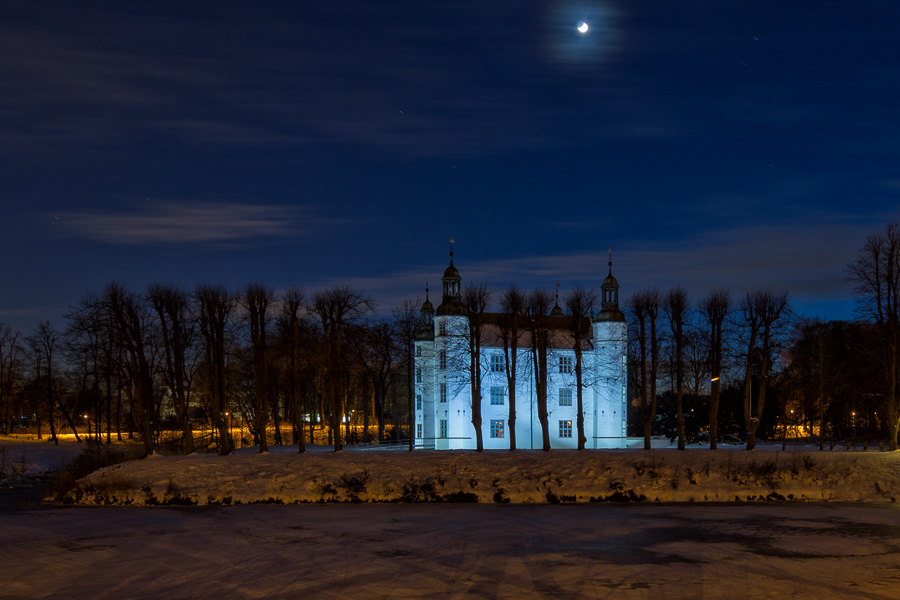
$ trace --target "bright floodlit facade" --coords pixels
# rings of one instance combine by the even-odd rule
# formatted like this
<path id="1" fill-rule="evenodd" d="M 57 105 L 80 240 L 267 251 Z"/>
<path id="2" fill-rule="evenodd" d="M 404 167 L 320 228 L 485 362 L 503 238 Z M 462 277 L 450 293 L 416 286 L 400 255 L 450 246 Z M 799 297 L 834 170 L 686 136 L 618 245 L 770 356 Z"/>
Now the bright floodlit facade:
<path id="1" fill-rule="evenodd" d="M 415 415 L 414 434 L 417 447 L 439 449 L 476 449 L 476 434 L 472 419 L 471 369 L 468 318 L 461 300 L 461 276 L 454 266 L 451 252 L 451 261 L 442 278 L 442 300 L 436 311 L 427 297 L 421 309 L 421 321 L 415 345 Z M 601 287 L 601 311 L 578 321 L 583 332 L 582 353 L 582 391 L 586 448 L 623 448 L 626 440 L 626 360 L 627 326 L 618 306 L 618 284 L 610 270 Z M 551 448 L 577 448 L 577 388 L 572 317 L 563 314 L 557 303 L 545 320 L 548 331 L 547 405 Z M 481 350 L 477 363 L 481 373 L 481 428 L 484 449 L 510 449 L 510 394 L 506 364 L 510 352 L 504 349 L 502 331 L 509 331 L 509 314 L 485 313 L 482 318 Z M 516 447 L 520 449 L 542 449 L 542 430 L 538 415 L 531 338 L 524 319 L 520 319 L 515 383 Z"/>

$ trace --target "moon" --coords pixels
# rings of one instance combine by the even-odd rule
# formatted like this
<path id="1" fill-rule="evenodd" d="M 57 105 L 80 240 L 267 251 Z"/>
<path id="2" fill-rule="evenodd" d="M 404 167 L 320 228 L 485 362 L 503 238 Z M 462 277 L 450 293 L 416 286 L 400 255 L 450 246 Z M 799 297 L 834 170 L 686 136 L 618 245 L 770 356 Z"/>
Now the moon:
<path id="1" fill-rule="evenodd" d="M 582 21 L 577 27 L 577 29 L 580 33 L 585 34 L 589 29 L 589 28 L 588 24 L 584 21 Z"/>

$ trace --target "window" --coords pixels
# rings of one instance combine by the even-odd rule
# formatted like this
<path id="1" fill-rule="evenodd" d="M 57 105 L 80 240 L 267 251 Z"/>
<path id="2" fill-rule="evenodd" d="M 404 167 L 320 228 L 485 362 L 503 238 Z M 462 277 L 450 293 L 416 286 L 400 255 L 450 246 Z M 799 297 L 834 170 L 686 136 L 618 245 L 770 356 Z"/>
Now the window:
<path id="1" fill-rule="evenodd" d="M 559 420 L 559 438 L 572 438 L 572 420 Z"/>
<path id="2" fill-rule="evenodd" d="M 440 383 L 439 390 L 439 400 L 442 404 L 447 402 L 447 383 Z"/>
<path id="3" fill-rule="evenodd" d="M 504 438 L 504 424 L 503 420 L 490 420 L 490 438 Z"/>
<path id="4" fill-rule="evenodd" d="M 444 438 L 448 438 L 448 421 L 445 419 L 439 421 L 439 437 Z"/>
<path id="5" fill-rule="evenodd" d="M 504 355 L 500 354 L 492 354 L 490 360 L 490 368 L 491 372 L 504 372 L 505 368 L 505 359 Z"/>
<path id="6" fill-rule="evenodd" d="M 416 394 L 416 410 L 422 410 L 423 404 L 422 394 Z"/>
<path id="7" fill-rule="evenodd" d="M 416 437 L 418 438 L 422 438 L 423 436 L 423 425 L 421 424 L 417 424 L 416 427 Z"/>
<path id="8" fill-rule="evenodd" d="M 439 335 L 447 335 L 447 323 L 443 321 L 439 323 Z"/>
<path id="9" fill-rule="evenodd" d="M 571 388 L 559 388 L 559 406 L 572 406 L 572 400 L 573 396 Z"/>
<path id="10" fill-rule="evenodd" d="M 439 352 L 439 367 L 442 371 L 447 368 L 447 354 L 445 349 L 441 349 Z"/>
<path id="11" fill-rule="evenodd" d="M 420 346 L 417 346 L 415 350 L 415 354 L 417 357 L 421 357 L 422 355 L 422 350 Z"/>
<path id="12" fill-rule="evenodd" d="M 569 374 L 573 372 L 573 361 L 571 356 L 561 356 L 559 359 L 559 372 Z"/>
<path id="13" fill-rule="evenodd" d="M 499 386 L 495 386 L 490 388 L 490 405 L 504 405 L 505 401 L 505 389 Z"/>
<path id="14" fill-rule="evenodd" d="M 423 381 L 422 368 L 420 367 L 416 367 L 416 383 L 422 383 Z"/>

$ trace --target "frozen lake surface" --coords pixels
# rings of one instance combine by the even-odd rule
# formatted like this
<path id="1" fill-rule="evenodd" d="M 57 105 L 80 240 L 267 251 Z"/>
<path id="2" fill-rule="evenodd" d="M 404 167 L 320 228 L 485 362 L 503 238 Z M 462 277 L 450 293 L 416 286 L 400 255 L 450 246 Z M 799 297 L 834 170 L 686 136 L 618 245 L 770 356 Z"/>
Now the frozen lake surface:
<path id="1" fill-rule="evenodd" d="M 0 514 L 1 598 L 341 598 L 654 598 L 897 598 L 900 587 L 900 509 L 895 505 L 800 504 L 664 505 L 433 505 L 334 505 L 194 507 L 71 507 L 8 508 Z"/>

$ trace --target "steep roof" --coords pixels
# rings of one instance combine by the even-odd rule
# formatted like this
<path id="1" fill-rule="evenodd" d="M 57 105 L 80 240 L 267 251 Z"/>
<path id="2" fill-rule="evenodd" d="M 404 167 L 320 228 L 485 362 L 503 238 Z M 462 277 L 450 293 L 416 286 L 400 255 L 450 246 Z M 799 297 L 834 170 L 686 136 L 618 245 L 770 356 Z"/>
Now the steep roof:
<path id="1" fill-rule="evenodd" d="M 564 315 L 544 316 L 545 323 L 549 332 L 549 348 L 557 350 L 573 349 L 574 343 L 574 337 L 570 328 L 572 317 Z M 482 347 L 503 347 L 503 328 L 509 329 L 510 314 L 502 313 L 483 313 L 482 342 Z M 519 335 L 518 348 L 527 348 L 531 346 L 531 335 L 528 329 L 526 317 L 519 317 L 518 325 Z M 591 321 L 588 317 L 582 317 L 579 322 L 582 331 L 583 349 L 590 349 L 592 336 Z"/>

